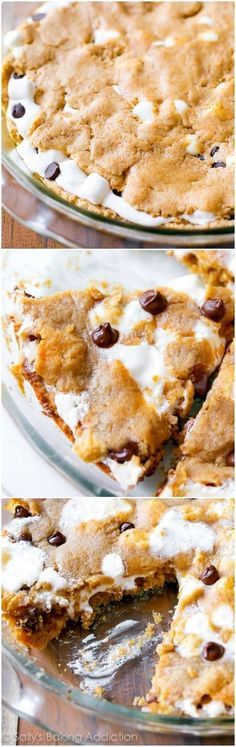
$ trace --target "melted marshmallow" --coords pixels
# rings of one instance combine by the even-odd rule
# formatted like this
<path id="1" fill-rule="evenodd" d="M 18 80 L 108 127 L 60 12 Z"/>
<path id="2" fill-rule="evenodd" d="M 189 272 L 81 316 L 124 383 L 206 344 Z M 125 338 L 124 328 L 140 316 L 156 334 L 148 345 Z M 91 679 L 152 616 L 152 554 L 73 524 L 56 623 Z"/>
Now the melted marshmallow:
<path id="1" fill-rule="evenodd" d="M 117 481 L 123 490 L 127 490 L 137 484 L 143 474 L 144 469 L 140 462 L 138 457 L 133 456 L 130 460 L 121 464 L 112 459 L 108 457 L 104 460 L 104 464 L 108 466 L 112 475 Z"/>
<path id="2" fill-rule="evenodd" d="M 37 9 L 37 12 L 42 12 L 47 13 L 55 9 L 65 7 L 70 4 L 74 2 L 74 0 L 49 0 L 49 2 L 45 2 L 41 7 Z"/>
<path id="3" fill-rule="evenodd" d="M 25 359 L 27 359 L 28 362 L 33 363 L 35 361 L 37 353 L 37 349 L 38 343 L 35 341 L 28 341 L 30 342 L 25 342 L 22 346 L 21 350 Z"/>
<path id="4" fill-rule="evenodd" d="M 101 29 L 96 29 L 94 33 L 94 38 L 95 44 L 101 44 L 101 45 L 105 44 L 110 41 L 114 41 L 120 37 L 120 33 L 116 30 L 115 29 L 111 29 L 99 28 Z"/>
<path id="5" fill-rule="evenodd" d="M 6 50 L 11 51 L 15 49 L 13 48 L 19 47 L 22 43 L 23 40 L 19 30 L 17 29 L 12 29 L 7 32 L 4 37 L 4 46 Z"/>
<path id="6" fill-rule="evenodd" d="M 213 32 L 208 31 L 210 32 L 204 32 L 198 35 L 198 38 L 203 41 L 205 41 L 214 42 L 218 40 L 218 36 L 215 32 L 211 31 Z"/>
<path id="7" fill-rule="evenodd" d="M 19 518 L 15 518 L 11 520 L 8 524 L 6 528 L 9 535 L 15 539 L 19 538 L 22 533 L 22 529 L 38 521 L 40 516 L 36 515 L 38 516 L 31 516 Z"/>
<path id="8" fill-rule="evenodd" d="M 218 628 L 219 627 L 225 628 L 228 630 L 232 630 L 233 628 L 233 611 L 231 607 L 227 604 L 222 604 L 215 609 L 211 616 L 211 620 L 214 625 Z"/>
<path id="9" fill-rule="evenodd" d="M 200 341 L 205 339 L 210 342 L 215 352 L 222 350 L 222 342 L 224 348 L 224 343 L 223 338 L 220 337 L 218 329 L 216 325 L 214 327 L 212 322 L 210 322 L 206 319 L 198 319 L 194 325 L 194 332 L 196 340 Z"/>
<path id="10" fill-rule="evenodd" d="M 162 40 L 154 42 L 153 41 L 153 46 L 160 47 L 158 46 L 173 47 L 175 44 L 175 39 L 172 37 L 170 36 L 165 39 L 166 40 Z"/>
<path id="11" fill-rule="evenodd" d="M 23 541 L 12 542 L 7 538 L 3 536 L 2 545 L 2 587 L 5 592 L 15 593 L 24 585 L 31 587 L 38 579 L 43 569 L 45 558 L 45 553 L 38 547 L 33 546 L 31 543 Z"/>
<path id="12" fill-rule="evenodd" d="M 211 17 L 207 15 L 204 15 L 197 19 L 198 23 L 210 26 L 214 25 L 214 21 Z"/>
<path id="13" fill-rule="evenodd" d="M 66 587 L 68 584 L 65 578 L 64 578 L 52 567 L 47 567 L 41 572 L 37 582 L 37 587 L 40 587 L 46 584 L 50 585 L 53 592 L 56 592 Z"/>
<path id="14" fill-rule="evenodd" d="M 64 159 L 64 154 L 60 151 L 53 149 L 43 152 L 37 153 L 35 149 L 28 140 L 23 140 L 17 148 L 18 152 L 23 159 L 30 171 L 40 175 L 41 177 L 45 177 L 45 171 L 48 165 L 53 162 L 61 163 Z"/>
<path id="15" fill-rule="evenodd" d="M 80 497 L 79 501 L 77 498 L 69 499 L 64 506 L 61 514 L 60 523 L 60 528 L 65 531 L 69 531 L 82 523 L 92 521 L 90 520 L 102 521 L 110 517 L 122 514 L 127 515 L 131 512 L 131 506 L 130 502 L 119 498 L 91 498 L 84 498 Z"/>
<path id="16" fill-rule="evenodd" d="M 138 300 L 139 299 L 134 299 L 122 308 L 119 309 L 120 314 L 118 320 L 115 321 L 115 326 L 118 331 L 124 335 L 129 334 L 135 325 L 141 322 L 152 322 L 152 316 L 144 310 Z M 94 306 L 89 313 L 89 319 L 92 330 L 98 325 L 109 321 L 112 325 L 113 321 L 114 307 L 105 300 L 104 300 L 94 305 Z"/>
<path id="17" fill-rule="evenodd" d="M 186 111 L 189 109 L 187 108 L 189 108 L 187 103 L 181 99 L 175 99 L 174 101 L 174 105 L 177 113 L 181 115 Z"/>
<path id="18" fill-rule="evenodd" d="M 7 117 L 13 121 L 18 131 L 22 137 L 27 137 L 35 120 L 40 112 L 40 108 L 34 101 L 35 84 L 25 76 L 22 78 L 16 79 L 11 77 L 9 81 L 8 88 L 9 99 L 7 111 Z M 25 112 L 23 116 L 19 118 L 14 118 L 12 114 L 13 106 L 20 102 L 25 107 Z"/>
<path id="19" fill-rule="evenodd" d="M 204 285 L 197 275 L 191 273 L 175 278 L 167 283 L 167 286 L 175 291 L 180 292 L 186 293 L 192 299 L 200 306 L 204 302 L 205 298 L 206 290 Z"/>
<path id="20" fill-rule="evenodd" d="M 234 494 L 235 484 L 233 480 L 228 480 L 224 481 L 221 485 L 205 485 L 202 483 L 194 482 L 188 479 L 185 484 L 181 488 L 181 495 L 184 489 L 184 495 L 197 498 L 206 497 L 204 498 L 218 497 L 222 496 L 226 497 L 230 497 Z M 164 498 L 165 497 L 173 495 L 170 486 L 168 495 L 165 489 L 162 494 Z"/>
<path id="21" fill-rule="evenodd" d="M 182 217 L 183 218 L 187 221 L 195 225 L 199 226 L 203 226 L 215 220 L 216 216 L 215 213 L 206 211 L 199 210 L 195 210 L 192 214 L 183 214 Z"/>
<path id="22" fill-rule="evenodd" d="M 120 556 L 116 553 L 111 553 L 104 556 L 102 563 L 102 573 L 107 576 L 109 576 L 117 580 L 124 575 L 125 570 L 123 562 Z"/>
<path id="23" fill-rule="evenodd" d="M 66 394 L 60 393 L 55 394 L 55 403 L 57 411 L 60 416 L 67 424 L 73 432 L 74 432 L 78 423 L 83 421 L 87 414 L 89 409 L 89 396 L 87 392 L 83 392 L 78 395 L 67 393 Z"/>
<path id="24" fill-rule="evenodd" d="M 150 345 L 146 342 L 142 342 L 138 345 L 124 345 L 118 342 L 115 346 L 105 351 L 105 357 L 111 362 L 118 360 L 124 365 L 145 395 L 146 392 L 155 402 L 155 397 L 159 398 L 163 390 L 163 384 L 162 380 L 165 378 L 170 378 L 170 376 L 164 360 L 164 349 L 157 345 Z M 170 335 L 166 334 L 166 347 L 170 341 Z M 160 379 L 161 381 L 161 391 L 160 388 Z"/>
<path id="25" fill-rule="evenodd" d="M 68 158 L 60 162 L 60 173 L 56 180 L 57 185 L 59 185 L 63 190 L 67 191 L 76 196 L 79 196 L 80 187 L 84 182 L 85 178 L 85 174 L 75 162 L 73 159 Z"/>
<path id="26" fill-rule="evenodd" d="M 202 522 L 190 522 L 185 520 L 180 510 L 174 508 L 166 511 L 159 524 L 150 534 L 150 548 L 154 555 L 158 555 L 161 557 L 171 557 L 177 555 L 182 552 L 186 552 L 198 549 L 204 552 L 212 551 L 215 543 L 215 533 L 208 525 Z"/>
<path id="27" fill-rule="evenodd" d="M 152 122 L 154 113 L 153 104 L 152 102 L 146 99 L 143 99 L 133 108 L 132 113 L 144 122 Z"/>
<path id="28" fill-rule="evenodd" d="M 60 166 L 60 173 L 54 182 L 66 191 L 80 198 L 85 199 L 94 204 L 102 205 L 118 215 L 126 221 L 147 227 L 154 228 L 171 222 L 173 217 L 166 218 L 162 216 L 154 217 L 129 205 L 123 198 L 113 193 L 107 180 L 97 173 L 87 174 L 81 170 L 73 160 L 68 158 L 60 151 L 53 149 L 38 154 L 28 139 L 24 139 L 16 149 L 16 154 L 20 156 L 30 171 L 45 178 L 45 170 L 52 161 L 56 161 Z M 25 76 L 21 79 L 10 78 L 8 86 L 9 100 L 7 114 L 13 121 L 22 137 L 27 138 L 33 123 L 40 111 L 40 107 L 34 102 L 34 95 L 35 89 L 32 81 Z M 214 214 L 196 210 L 192 215 L 183 214 L 184 220 L 203 225 L 214 219 Z M 23 118 L 16 119 L 12 118 L 12 106 L 20 101 L 26 109 Z M 165 46 L 172 46 L 173 40 L 169 39 L 164 42 Z M 65 105 L 64 112 L 68 113 L 73 108 Z M 15 54 L 17 49 L 21 51 L 22 47 L 15 47 Z M 48 4 L 54 8 L 54 3 Z M 77 111 L 73 110 L 72 115 Z"/>
<path id="29" fill-rule="evenodd" d="M 200 147 L 198 138 L 196 134 L 191 134 L 187 136 L 187 141 L 186 152 L 192 155 L 197 155 L 199 152 L 199 147 Z"/>
<path id="30" fill-rule="evenodd" d="M 226 713 L 227 713 L 224 703 L 220 701 L 212 700 L 209 703 L 203 704 L 202 708 L 199 709 L 189 698 L 186 698 L 181 700 L 176 701 L 175 706 L 185 714 L 194 718 L 201 718 L 205 716 L 210 717 L 217 717 Z"/>
<path id="31" fill-rule="evenodd" d="M 103 204 L 105 199 L 110 191 L 110 187 L 108 182 L 105 178 L 100 175 L 96 173 L 90 173 L 84 180 L 79 190 L 78 194 L 80 198 L 88 200 L 94 204 Z"/>
<path id="32" fill-rule="evenodd" d="M 224 631 L 226 627 L 222 618 L 221 623 L 216 631 L 216 625 L 214 628 L 213 616 L 215 615 L 217 620 L 218 611 L 221 618 L 221 609 L 222 605 L 216 608 L 210 616 L 197 605 L 186 608 L 187 617 L 184 628 L 184 638 L 181 634 L 181 641 L 177 642 L 179 637 L 175 636 L 175 646 L 176 650 L 182 657 L 186 658 L 194 656 L 201 655 L 204 644 L 210 641 L 223 645 L 225 650 L 223 656 L 224 660 L 231 660 L 234 655 L 234 643 L 233 636 L 226 642 L 221 639 L 220 630 Z M 232 611 L 229 607 L 230 615 L 230 629 L 232 629 Z M 228 617 L 229 619 L 229 612 L 227 612 Z"/>

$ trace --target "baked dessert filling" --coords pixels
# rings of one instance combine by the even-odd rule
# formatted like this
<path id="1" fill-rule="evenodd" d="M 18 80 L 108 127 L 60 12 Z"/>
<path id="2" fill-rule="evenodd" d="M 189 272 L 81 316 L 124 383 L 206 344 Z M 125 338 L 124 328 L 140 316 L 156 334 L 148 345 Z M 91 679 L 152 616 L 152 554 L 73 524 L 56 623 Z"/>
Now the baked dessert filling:
<path id="1" fill-rule="evenodd" d="M 183 456 L 182 460 L 178 464 L 175 470 L 170 471 L 167 485 L 161 493 L 162 496 L 179 496 L 183 495 L 196 497 L 203 496 L 220 496 L 233 494 L 234 488 L 234 346 L 232 342 L 225 355 L 220 370 L 211 388 L 201 409 L 195 419 L 189 419 L 186 428 L 186 434 L 180 450 Z"/>
<path id="2" fill-rule="evenodd" d="M 234 656 L 233 623 L 233 500 L 200 500 L 192 501 L 148 499 L 140 500 L 75 498 L 71 499 L 22 500 L 12 499 L 7 506 L 13 513 L 13 518 L 3 531 L 3 613 L 19 642 L 34 648 L 44 648 L 71 620 L 78 621 L 86 628 L 91 626 L 101 606 L 130 594 L 137 595 L 148 589 L 160 589 L 170 581 L 177 580 L 179 588 L 178 602 L 170 627 L 157 650 L 159 656 L 150 692 L 143 702 L 143 708 L 152 712 L 186 714 L 196 717 L 215 716 L 232 713 L 233 701 L 233 660 Z"/>
<path id="3" fill-rule="evenodd" d="M 73 450 L 83 461 L 96 463 L 115 478 L 125 491 L 145 476 L 152 473 L 161 457 L 164 443 L 178 430 L 178 418 L 186 417 L 190 410 L 196 390 L 203 377 L 209 377 L 219 365 L 223 356 L 227 339 L 231 336 L 232 308 L 231 294 L 227 288 L 199 289 L 196 281 L 195 294 L 200 294 L 200 303 L 192 299 L 193 282 L 191 286 L 191 295 L 175 290 L 176 281 L 172 281 L 167 287 L 151 289 L 144 292 L 127 293 L 123 291 L 106 295 L 93 288 L 82 291 L 66 291 L 42 298 L 32 298 L 18 290 L 14 296 L 15 305 L 12 319 L 20 355 L 12 370 L 20 381 L 29 381 L 45 413 L 54 420 L 73 444 Z"/>
<path id="4" fill-rule="evenodd" d="M 226 224 L 233 216 L 233 167 L 232 144 L 233 120 L 233 3 L 194 2 L 125 3 L 59 1 L 44 4 L 19 29 L 8 32 L 5 42 L 9 50 L 3 66 L 3 104 L 6 114 L 8 130 L 16 146 L 11 158 L 22 160 L 29 170 L 40 178 L 48 188 L 64 199 L 108 217 L 117 218 L 149 227 L 168 225 L 172 227 L 220 226 Z"/>
<path id="5" fill-rule="evenodd" d="M 235 252 L 231 250 L 203 250 L 180 249 L 176 250 L 169 250 L 170 254 L 175 256 L 176 259 L 186 265 L 191 272 L 200 275 L 205 282 L 215 285 L 231 286 L 233 292 L 235 275 Z"/>

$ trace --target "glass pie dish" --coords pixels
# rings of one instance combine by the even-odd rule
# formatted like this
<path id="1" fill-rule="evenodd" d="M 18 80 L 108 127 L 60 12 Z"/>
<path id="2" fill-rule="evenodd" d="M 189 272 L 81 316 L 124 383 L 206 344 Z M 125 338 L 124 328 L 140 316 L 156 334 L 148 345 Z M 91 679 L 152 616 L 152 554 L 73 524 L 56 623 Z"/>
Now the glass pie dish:
<path id="1" fill-rule="evenodd" d="M 225 735 L 227 744 L 231 744 L 230 736 L 233 732 L 233 718 L 195 718 L 153 714 L 142 711 L 133 705 L 135 697 L 142 697 L 149 688 L 156 658 L 156 645 L 161 639 L 162 633 L 169 625 L 172 610 L 176 601 L 176 588 L 170 585 L 160 594 L 145 594 L 139 599 L 126 598 L 125 602 L 111 605 L 90 630 L 81 632 L 80 626 L 73 626 L 65 631 L 43 651 L 27 650 L 12 641 L 9 631 L 4 626 L 3 661 L 3 702 L 21 717 L 52 732 L 63 739 L 63 743 L 87 744 L 95 741 L 99 744 L 112 743 L 159 744 L 158 735 L 171 735 L 176 739 L 175 744 L 186 744 L 186 735 L 204 736 Z M 162 622 L 153 625 L 153 612 L 162 614 Z M 146 635 L 151 625 L 152 635 Z"/>
<path id="2" fill-rule="evenodd" d="M 2 194 L 4 207 L 14 218 L 33 230 L 43 235 L 54 239 L 65 245 L 75 247 L 104 246 L 107 239 L 101 234 L 107 234 L 114 237 L 115 246 L 137 246 L 144 247 L 148 244 L 158 248 L 166 246 L 181 247 L 233 247 L 234 235 L 233 223 L 228 225 L 216 228 L 208 227 L 193 227 L 186 224 L 186 228 L 175 229 L 170 227 L 152 228 L 141 226 L 137 224 L 96 214 L 92 210 L 86 210 L 66 201 L 48 189 L 36 176 L 32 176 L 25 167 L 12 160 L 11 155 L 13 144 L 7 132 L 4 118 L 2 129 L 3 186 Z M 3 27 L 4 33 L 20 24 L 39 4 L 35 2 L 21 2 L 5 3 L 3 18 Z"/>

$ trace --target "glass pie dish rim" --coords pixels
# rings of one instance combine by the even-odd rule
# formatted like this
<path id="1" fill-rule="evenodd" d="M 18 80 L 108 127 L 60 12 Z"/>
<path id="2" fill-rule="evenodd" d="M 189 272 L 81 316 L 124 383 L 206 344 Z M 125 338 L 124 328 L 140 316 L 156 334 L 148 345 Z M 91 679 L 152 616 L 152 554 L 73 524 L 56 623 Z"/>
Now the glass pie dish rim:
<path id="1" fill-rule="evenodd" d="M 5 167 L 15 179 L 19 183 L 27 190 L 30 191 L 44 203 L 53 209 L 64 214 L 75 221 L 82 222 L 100 230 L 104 230 L 108 232 L 113 229 L 119 230 L 124 237 L 131 240 L 135 240 L 138 232 L 141 239 L 148 241 L 149 238 L 170 238 L 170 242 L 176 237 L 189 239 L 191 249 L 191 236 L 195 239 L 205 237 L 226 237 L 229 239 L 234 237 L 234 220 L 232 220 L 232 226 L 228 225 L 219 227 L 199 228 L 174 229 L 162 227 L 157 228 L 142 226 L 139 224 L 111 218 L 107 216 L 100 215 L 92 211 L 81 208 L 77 205 L 66 200 L 47 188 L 35 175 L 27 174 L 15 164 L 4 145 L 4 135 L 5 118 L 4 116 L 2 130 L 2 162 Z"/>
<path id="2" fill-rule="evenodd" d="M 81 489 L 87 491 L 81 495 L 101 497 L 115 497 L 119 494 L 123 493 L 118 483 L 114 481 L 114 493 L 104 487 L 100 486 L 100 481 L 93 480 L 92 476 L 87 478 L 83 473 L 67 461 L 66 457 L 56 452 L 55 448 L 47 441 L 45 437 L 34 428 L 28 420 L 26 414 L 19 409 L 14 399 L 5 382 L 3 380 L 2 385 L 2 403 L 5 408 L 12 419 L 33 448 L 38 452 L 43 459 L 49 462 L 49 464 L 66 478 L 70 480 L 72 484 L 76 486 L 77 490 Z M 99 477 L 103 475 L 102 471 Z M 115 491 L 116 485 L 118 489 Z"/>
<path id="3" fill-rule="evenodd" d="M 19 652 L 6 642 L 3 635 L 2 651 L 13 666 L 32 680 L 33 684 L 42 685 L 44 691 L 50 691 L 65 702 L 81 709 L 89 715 L 104 719 L 109 722 L 115 721 L 122 722 L 127 726 L 132 726 L 140 730 L 170 733 L 174 731 L 195 734 L 232 734 L 234 729 L 234 716 L 223 718 L 218 717 L 200 718 L 193 718 L 189 716 L 176 716 L 161 714 L 153 714 L 144 712 L 134 707 L 132 708 L 108 701 L 83 692 L 77 687 L 69 685 L 53 676 L 48 674 L 43 667 L 36 664 L 24 654 Z"/>

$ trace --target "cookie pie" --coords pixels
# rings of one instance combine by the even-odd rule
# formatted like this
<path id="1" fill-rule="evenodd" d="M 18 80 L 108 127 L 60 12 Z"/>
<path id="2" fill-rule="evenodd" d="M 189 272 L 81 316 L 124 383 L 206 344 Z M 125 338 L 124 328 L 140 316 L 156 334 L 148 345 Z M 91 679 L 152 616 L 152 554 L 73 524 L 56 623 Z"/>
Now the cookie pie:
<path id="1" fill-rule="evenodd" d="M 60 197 L 81 207 L 114 219 L 118 217 L 144 226 L 157 227 L 163 224 L 173 227 L 224 226 L 233 217 L 233 167 L 232 144 L 233 120 L 233 2 L 115 2 L 74 2 L 70 0 L 58 0 L 44 3 L 19 29 L 9 31 L 5 40 L 8 51 L 3 67 L 3 102 L 8 130 L 16 146 L 12 159 L 22 159 L 27 168 Z"/>
<path id="2" fill-rule="evenodd" d="M 200 411 L 195 419 L 189 419 L 186 428 L 186 434 L 180 450 L 183 456 L 174 471 L 170 471 L 167 484 L 160 496 L 187 496 L 198 497 L 202 495 L 209 496 L 233 495 L 234 486 L 234 348 L 232 343 L 225 355 L 219 373 L 212 386 Z"/>
<path id="3" fill-rule="evenodd" d="M 74 498 L 70 499 L 22 500 L 12 499 L 8 506 L 15 516 L 3 530 L 3 613 L 18 641 L 29 647 L 42 648 L 62 630 L 70 620 L 79 621 L 86 629 L 92 624 L 101 607 L 129 595 L 139 595 L 148 589 L 159 590 L 168 582 L 176 580 L 179 588 L 178 600 L 169 631 L 163 635 L 163 639 L 157 650 L 159 656 L 149 694 L 143 701 L 143 708 L 152 712 L 213 717 L 231 713 L 233 704 L 233 535 L 233 500 L 200 500 L 193 501 L 146 499 L 142 500 Z"/>
<path id="4" fill-rule="evenodd" d="M 203 250 L 179 249 L 177 250 L 170 250 L 169 253 L 175 256 L 175 258 L 183 263 L 190 269 L 191 273 L 196 273 L 202 277 L 205 282 L 215 285 L 226 285 L 230 286 L 234 283 L 235 271 L 235 253 L 231 250 Z"/>
<path id="5" fill-rule="evenodd" d="M 225 288 L 211 288 L 206 299 L 200 306 L 186 293 L 178 292 L 170 287 L 130 293 L 122 291 L 106 296 L 95 288 L 82 291 L 66 291 L 42 298 L 31 298 L 16 290 L 13 324 L 20 355 L 12 370 L 20 382 L 29 381 L 45 413 L 54 420 L 72 442 L 74 451 L 83 461 L 96 463 L 115 478 L 125 491 L 145 476 L 152 473 L 161 457 L 163 445 L 177 430 L 179 418 L 186 417 L 192 404 L 197 383 L 203 376 L 209 376 L 219 365 L 223 356 L 227 337 L 231 336 L 232 306 L 231 293 Z"/>

